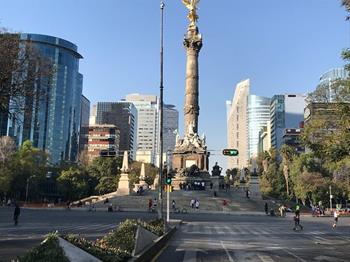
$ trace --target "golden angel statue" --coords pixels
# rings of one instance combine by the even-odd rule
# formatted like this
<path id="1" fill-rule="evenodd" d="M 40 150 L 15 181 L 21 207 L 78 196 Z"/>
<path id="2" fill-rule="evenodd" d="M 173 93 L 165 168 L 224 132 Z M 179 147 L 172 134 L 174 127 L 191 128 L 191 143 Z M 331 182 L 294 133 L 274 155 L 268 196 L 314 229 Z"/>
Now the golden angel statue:
<path id="1" fill-rule="evenodd" d="M 182 0 L 183 3 L 189 11 L 189 12 L 188 16 L 187 16 L 190 21 L 190 27 L 195 27 L 198 19 L 199 18 L 197 14 L 197 6 L 200 1 L 201 0 Z"/>

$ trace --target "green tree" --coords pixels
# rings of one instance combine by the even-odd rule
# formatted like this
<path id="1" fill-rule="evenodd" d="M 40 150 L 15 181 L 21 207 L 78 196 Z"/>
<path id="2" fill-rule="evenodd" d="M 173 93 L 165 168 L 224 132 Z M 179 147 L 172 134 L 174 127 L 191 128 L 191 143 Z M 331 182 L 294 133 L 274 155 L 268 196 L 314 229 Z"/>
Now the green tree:
<path id="1" fill-rule="evenodd" d="M 47 169 L 46 165 L 48 157 L 45 152 L 37 148 L 33 147 L 32 143 L 27 139 L 22 145 L 18 151 L 14 154 L 9 163 L 9 174 L 11 175 L 10 190 L 10 194 L 15 198 L 25 200 L 27 180 L 30 185 L 29 197 L 37 199 L 40 197 L 40 190 L 39 185 L 42 181 L 46 179 L 45 176 Z"/>
<path id="2" fill-rule="evenodd" d="M 152 185 L 157 174 L 158 174 L 159 170 L 157 167 L 152 164 L 146 163 L 145 164 L 145 172 L 146 178 L 145 180 L 148 185 Z M 130 178 L 132 183 L 134 184 L 139 182 L 139 177 L 140 175 L 142 162 L 134 161 L 130 166 L 130 173 L 129 178 Z"/>
<path id="3" fill-rule="evenodd" d="M 117 190 L 120 174 L 120 170 L 122 163 L 122 158 L 99 157 L 94 159 L 92 163 L 87 168 L 89 174 L 93 177 L 96 182 L 95 193 L 100 194 L 105 194 L 113 192 Z"/>
<path id="4" fill-rule="evenodd" d="M 58 189 L 60 193 L 65 199 L 70 200 L 75 200 L 83 198 L 88 196 L 92 194 L 94 188 L 91 184 L 92 177 L 89 176 L 88 172 L 82 169 L 75 167 L 70 167 L 68 170 L 62 171 L 60 175 L 57 180 L 58 185 Z"/>
<path id="5" fill-rule="evenodd" d="M 286 188 L 286 193 L 288 197 L 290 195 L 289 182 L 290 179 L 289 176 L 291 162 L 293 161 L 293 158 L 296 154 L 296 152 L 294 148 L 285 144 L 283 144 L 280 150 L 280 153 L 282 157 L 282 172 L 285 180 Z"/>
<path id="6" fill-rule="evenodd" d="M 272 148 L 271 150 L 264 155 L 264 159 L 266 162 L 266 167 L 259 178 L 260 180 L 260 188 L 264 196 L 280 197 L 285 198 L 286 196 L 286 189 L 285 180 L 282 173 L 280 169 L 280 164 L 278 160 L 278 156 L 276 150 Z"/>
<path id="7" fill-rule="evenodd" d="M 239 179 L 239 174 L 238 176 L 239 171 L 238 168 L 234 168 L 230 169 L 227 169 L 226 171 L 226 175 L 228 178 L 229 181 L 231 179 L 233 182 L 233 184 L 237 183 Z"/>

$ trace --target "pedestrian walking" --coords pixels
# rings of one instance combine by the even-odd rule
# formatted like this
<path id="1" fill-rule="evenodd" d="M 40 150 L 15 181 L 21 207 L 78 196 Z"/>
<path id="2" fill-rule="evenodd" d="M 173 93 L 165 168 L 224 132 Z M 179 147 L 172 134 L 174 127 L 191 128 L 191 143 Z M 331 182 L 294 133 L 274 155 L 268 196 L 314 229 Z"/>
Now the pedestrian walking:
<path id="1" fill-rule="evenodd" d="M 300 216 L 300 205 L 297 203 L 295 207 L 295 216 Z"/>
<path id="2" fill-rule="evenodd" d="M 285 209 L 286 209 L 284 205 L 282 204 L 279 208 L 280 215 L 281 217 L 285 217 Z"/>
<path id="3" fill-rule="evenodd" d="M 249 198 L 250 196 L 250 192 L 247 188 L 246 193 L 246 197 Z"/>
<path id="4" fill-rule="evenodd" d="M 300 223 L 300 213 L 299 215 L 295 215 L 294 218 L 294 226 L 293 230 L 296 231 L 299 227 L 302 231 L 303 229 L 303 227 Z"/>
<path id="5" fill-rule="evenodd" d="M 195 202 L 195 206 L 198 211 L 200 205 L 199 200 L 196 199 Z"/>
<path id="6" fill-rule="evenodd" d="M 18 204 L 16 202 L 15 204 L 14 215 L 13 217 L 14 221 L 14 225 L 17 226 L 18 224 L 18 220 L 20 213 L 20 208 Z"/>
<path id="7" fill-rule="evenodd" d="M 338 210 L 335 210 L 333 214 L 334 218 L 334 222 L 332 227 L 333 229 L 336 228 L 338 221 L 339 214 Z"/>
<path id="8" fill-rule="evenodd" d="M 191 208 L 193 209 L 195 206 L 195 200 L 193 199 L 191 199 L 190 204 Z"/>
<path id="9" fill-rule="evenodd" d="M 265 208 L 264 206 L 265 210 L 266 215 L 268 215 L 268 204 L 269 203 L 265 202 Z"/>
<path id="10" fill-rule="evenodd" d="M 150 213 L 152 210 L 152 199 L 150 198 L 148 202 L 148 209 Z"/>
<path id="11" fill-rule="evenodd" d="M 175 200 L 172 200 L 172 208 L 174 211 L 176 207 L 176 203 Z"/>

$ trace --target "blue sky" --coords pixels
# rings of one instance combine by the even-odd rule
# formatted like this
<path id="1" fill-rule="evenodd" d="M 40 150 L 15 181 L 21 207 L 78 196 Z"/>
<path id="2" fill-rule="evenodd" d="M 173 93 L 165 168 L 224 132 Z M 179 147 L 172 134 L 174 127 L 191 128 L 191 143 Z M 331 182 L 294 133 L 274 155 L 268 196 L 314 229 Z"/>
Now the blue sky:
<path id="1" fill-rule="evenodd" d="M 253 94 L 267 96 L 290 92 L 303 93 L 313 91 L 321 74 L 331 68 L 344 65 L 340 55 L 341 50 L 350 46 L 350 25 L 344 20 L 346 13 L 338 0 L 295 0 L 291 1 L 271 0 L 201 0 L 199 12 L 199 29 L 203 36 L 204 45 L 200 54 L 200 133 L 205 132 L 210 150 L 220 150 L 226 146 L 226 112 L 225 101 L 232 99 L 234 88 L 237 82 L 247 78 L 251 79 L 251 90 Z M 80 71 L 84 76 L 84 93 L 92 103 L 99 101 L 115 101 L 125 97 L 129 93 L 159 94 L 159 0 L 153 0 L 11 0 L 1 0 L 0 25 L 13 31 L 46 34 L 63 38 L 76 44 L 80 52 L 84 57 L 80 65 Z M 180 133 L 183 129 L 183 117 L 185 62 L 185 51 L 181 43 L 188 24 L 187 11 L 180 0 L 165 0 L 165 102 L 176 105 L 180 113 Z M 225 158 L 213 154 L 210 160 L 211 167 L 217 160 L 221 166 L 226 166 Z"/>

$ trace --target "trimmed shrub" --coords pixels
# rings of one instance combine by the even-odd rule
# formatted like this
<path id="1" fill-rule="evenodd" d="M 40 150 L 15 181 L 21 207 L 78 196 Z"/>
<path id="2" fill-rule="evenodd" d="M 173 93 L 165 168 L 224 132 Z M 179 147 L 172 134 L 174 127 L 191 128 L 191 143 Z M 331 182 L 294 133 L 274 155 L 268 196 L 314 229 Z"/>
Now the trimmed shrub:
<path id="1" fill-rule="evenodd" d="M 64 251 L 63 250 L 59 245 L 58 241 L 58 237 L 56 233 L 53 233 L 48 235 L 46 239 L 40 244 L 40 246 L 34 248 L 25 255 L 25 256 L 18 258 L 18 261 L 23 262 L 69 262 L 68 258 L 64 255 Z"/>
<path id="2" fill-rule="evenodd" d="M 78 237 L 71 235 L 66 235 L 68 236 L 63 236 L 63 238 L 71 243 L 99 259 L 105 262 L 118 262 L 127 261 L 131 256 L 131 254 L 126 251 L 119 248 L 114 248 L 105 246 L 97 245 L 96 242 L 89 241 L 83 238 Z"/>
<path id="3" fill-rule="evenodd" d="M 138 225 L 139 225 L 159 236 L 163 235 L 163 224 L 162 220 L 156 220 L 149 223 L 139 220 L 134 220 L 128 219 L 123 222 L 119 224 L 117 228 L 109 233 L 101 239 L 96 242 L 99 246 L 103 247 L 107 247 L 118 248 L 125 250 L 131 254 L 134 248 L 135 244 L 135 237 Z"/>

